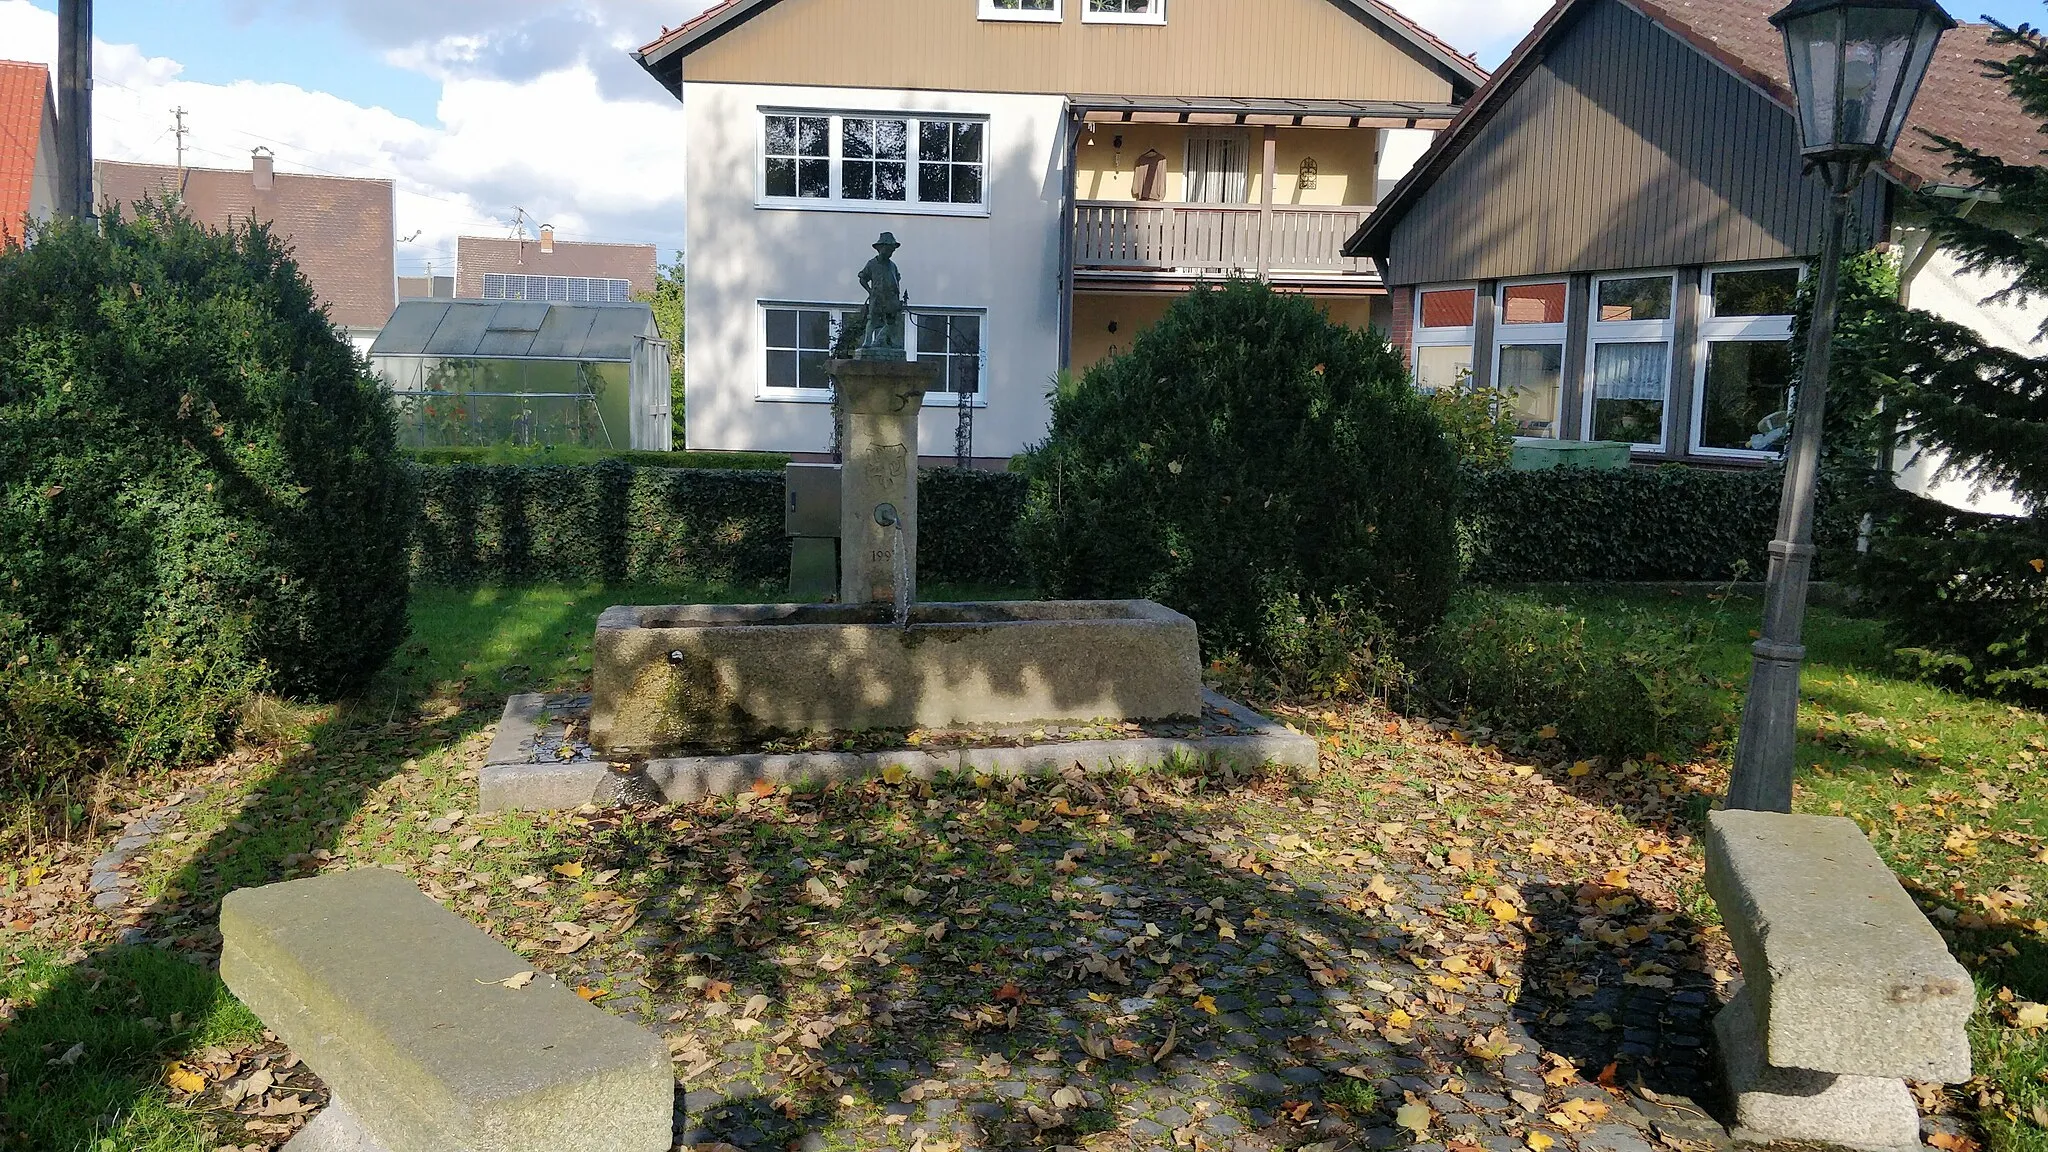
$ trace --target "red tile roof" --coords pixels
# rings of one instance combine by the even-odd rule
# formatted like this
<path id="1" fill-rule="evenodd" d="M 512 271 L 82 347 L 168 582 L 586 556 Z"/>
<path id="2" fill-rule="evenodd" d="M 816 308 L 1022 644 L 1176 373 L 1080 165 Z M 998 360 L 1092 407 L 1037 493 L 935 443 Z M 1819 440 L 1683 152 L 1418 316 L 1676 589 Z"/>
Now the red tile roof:
<path id="1" fill-rule="evenodd" d="M 103 161 L 95 165 L 97 198 L 131 206 L 148 194 L 161 198 L 176 193 L 194 220 L 217 228 L 254 219 L 269 224 L 292 248 L 293 254 L 335 323 L 351 327 L 382 328 L 396 307 L 394 185 L 391 180 L 274 173 L 270 190 L 258 190 L 250 170 L 188 168 Z"/>
<path id="2" fill-rule="evenodd" d="M 22 221 L 29 211 L 50 87 L 49 72 L 43 64 L 0 60 L 0 234 L 19 236 Z"/>
<path id="3" fill-rule="evenodd" d="M 655 291 L 657 275 L 657 250 L 655 245 L 554 241 L 552 252 L 543 252 L 541 241 L 491 237 L 461 236 L 457 241 L 456 299 L 477 299 L 483 296 L 483 276 L 487 273 L 619 279 L 631 280 L 635 297 Z"/>

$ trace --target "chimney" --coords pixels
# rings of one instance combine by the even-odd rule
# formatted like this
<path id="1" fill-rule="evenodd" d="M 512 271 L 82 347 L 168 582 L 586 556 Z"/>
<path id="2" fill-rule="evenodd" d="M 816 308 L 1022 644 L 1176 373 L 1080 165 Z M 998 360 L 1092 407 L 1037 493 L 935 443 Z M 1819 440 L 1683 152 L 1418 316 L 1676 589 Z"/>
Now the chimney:
<path id="1" fill-rule="evenodd" d="M 273 156 L 268 149 L 260 146 L 252 151 L 252 187 L 259 192 L 271 192 L 274 188 L 274 179 Z"/>
<path id="2" fill-rule="evenodd" d="M 540 247 L 542 254 L 552 254 L 554 250 L 554 229 L 552 225 L 542 225 L 539 230 L 540 236 Z"/>

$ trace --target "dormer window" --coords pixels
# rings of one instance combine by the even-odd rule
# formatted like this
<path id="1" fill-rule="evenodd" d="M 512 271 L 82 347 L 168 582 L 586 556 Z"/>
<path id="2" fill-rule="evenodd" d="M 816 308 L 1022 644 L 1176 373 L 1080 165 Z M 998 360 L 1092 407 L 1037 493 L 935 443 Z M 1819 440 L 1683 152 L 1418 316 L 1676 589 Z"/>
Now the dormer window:
<path id="1" fill-rule="evenodd" d="M 1166 22 L 1165 11 L 1166 0 L 1085 0 L 1084 22 L 1162 25 Z"/>
<path id="2" fill-rule="evenodd" d="M 1057 23 L 1062 19 L 1062 0 L 978 0 L 980 18 L 984 20 L 1019 21 Z"/>

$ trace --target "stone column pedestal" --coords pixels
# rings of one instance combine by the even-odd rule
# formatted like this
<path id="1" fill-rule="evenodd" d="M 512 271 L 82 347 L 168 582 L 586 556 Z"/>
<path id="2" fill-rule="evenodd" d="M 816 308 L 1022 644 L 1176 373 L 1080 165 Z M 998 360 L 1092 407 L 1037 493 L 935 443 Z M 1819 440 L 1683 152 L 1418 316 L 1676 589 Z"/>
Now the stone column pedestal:
<path id="1" fill-rule="evenodd" d="M 841 496 L 840 601 L 847 604 L 893 603 L 898 531 L 909 572 L 911 600 L 916 599 L 917 491 L 919 421 L 924 395 L 939 384 L 939 365 L 903 361 L 833 360 L 827 369 L 837 382 L 835 416 L 840 422 L 843 465 Z M 884 525 L 880 519 L 895 519 L 901 527 Z"/>
<path id="2" fill-rule="evenodd" d="M 1918 1110 L 1903 1080 L 1771 1066 L 1750 991 L 1744 987 L 1714 1020 L 1723 1068 L 1735 1111 L 1735 1137 L 1749 1142 L 1808 1141 L 1873 1152 L 1911 1152 L 1922 1147 Z"/>

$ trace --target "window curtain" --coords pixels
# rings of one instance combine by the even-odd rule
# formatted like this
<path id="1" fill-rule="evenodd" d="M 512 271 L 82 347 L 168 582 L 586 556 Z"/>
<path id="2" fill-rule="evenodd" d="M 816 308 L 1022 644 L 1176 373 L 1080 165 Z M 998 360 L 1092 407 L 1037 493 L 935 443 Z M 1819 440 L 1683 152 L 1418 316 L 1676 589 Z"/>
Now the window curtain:
<path id="1" fill-rule="evenodd" d="M 1245 204 L 1248 199 L 1248 138 L 1238 133 L 1193 134 L 1188 141 L 1188 202 Z"/>
<path id="2" fill-rule="evenodd" d="M 1665 398 L 1668 361 L 1667 344 L 1661 343 L 1612 343 L 1597 345 L 1594 367 L 1594 394 L 1599 400 L 1622 400 L 1661 401 Z"/>

